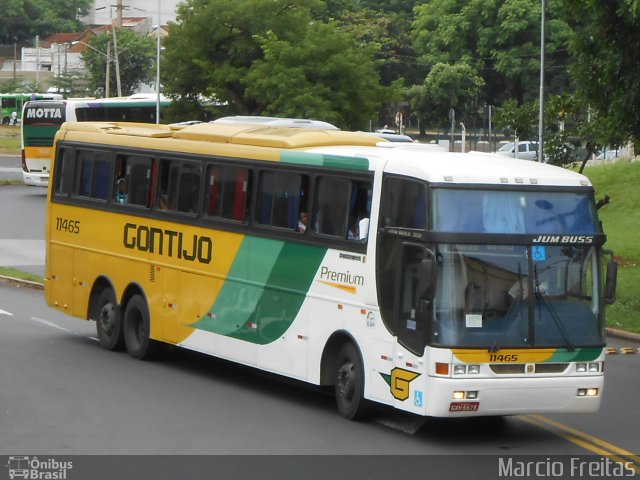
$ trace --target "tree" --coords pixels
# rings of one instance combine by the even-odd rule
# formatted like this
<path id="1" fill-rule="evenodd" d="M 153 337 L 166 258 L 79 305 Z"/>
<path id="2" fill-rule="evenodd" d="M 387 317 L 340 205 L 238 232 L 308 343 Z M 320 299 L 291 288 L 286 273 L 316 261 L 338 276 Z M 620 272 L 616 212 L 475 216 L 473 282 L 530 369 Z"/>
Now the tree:
<path id="1" fill-rule="evenodd" d="M 574 63 L 570 70 L 576 86 L 577 92 L 584 102 L 590 106 L 594 114 L 606 119 L 612 130 L 625 140 L 632 140 L 637 144 L 640 140 L 640 117 L 637 112 L 640 98 L 640 6 L 636 0 L 616 0 L 604 2 L 595 0 L 584 0 L 580 2 L 562 0 L 564 12 L 573 28 L 573 35 L 569 44 L 570 50 L 574 57 Z"/>
<path id="2" fill-rule="evenodd" d="M 477 110 L 478 99 L 485 82 L 472 67 L 464 63 L 452 64 L 438 63 L 433 67 L 422 85 L 414 86 L 407 91 L 414 111 L 421 120 L 435 126 L 443 126 L 447 125 L 450 109 L 454 109 L 457 121 L 463 121 Z"/>
<path id="3" fill-rule="evenodd" d="M 72 32 L 79 31 L 82 26 L 78 16 L 86 14 L 93 4 L 93 0 L 2 0 L 2 22 L 0 22 L 0 43 L 21 43 L 38 35 L 43 39 L 57 32 Z"/>
<path id="4" fill-rule="evenodd" d="M 164 69 L 163 82 L 167 93 L 185 106 L 204 97 L 217 99 L 221 103 L 229 105 L 229 113 L 313 117 L 334 122 L 343 127 L 363 127 L 382 101 L 377 65 L 372 56 L 377 46 L 365 44 L 353 34 L 345 31 L 335 22 L 324 22 L 321 18 L 323 2 L 316 0 L 289 2 L 282 0 L 245 0 L 239 3 L 223 0 L 191 0 L 178 7 L 178 23 L 171 25 L 171 34 L 166 40 L 165 63 L 172 65 L 171 71 Z M 181 106 L 183 113 L 190 110 Z"/>
<path id="5" fill-rule="evenodd" d="M 243 81 L 254 62 L 264 57 L 259 40 L 272 31 L 279 39 L 294 41 L 304 37 L 304 31 L 312 20 L 311 11 L 322 7 L 321 0 L 302 0 L 291 2 L 284 0 L 247 0 L 232 2 L 225 0 L 189 0 L 178 5 L 176 23 L 170 25 L 171 33 L 165 40 L 164 62 L 172 68 L 163 70 L 163 81 L 166 93 L 185 104 L 197 102 L 200 97 L 216 98 L 220 103 L 228 103 L 233 112 L 243 114 L 261 114 L 261 106 L 245 94 L 246 85 Z"/>
<path id="6" fill-rule="evenodd" d="M 242 83 L 246 86 L 246 94 L 265 114 L 322 119 L 352 129 L 366 128 L 370 119 L 376 115 L 384 97 L 373 57 L 375 50 L 373 45 L 361 45 L 352 34 L 340 30 L 335 23 L 313 22 L 304 33 L 304 37 L 295 41 L 280 39 L 272 32 L 261 38 L 261 47 L 265 57 L 256 61 Z"/>
<path id="7" fill-rule="evenodd" d="M 508 98 L 515 98 L 520 105 L 538 94 L 541 2 L 536 0 L 430 0 L 415 8 L 416 14 L 413 24 L 413 36 L 414 48 L 420 56 L 420 63 L 427 71 L 438 63 L 450 63 L 463 62 L 475 68 L 484 77 L 486 88 L 485 97 L 490 104 L 496 105 Z M 566 87 L 568 78 L 564 68 L 555 68 L 567 65 L 567 54 L 564 48 L 570 31 L 565 22 L 561 19 L 557 0 L 550 0 L 547 15 L 548 19 L 546 59 L 549 91 Z"/>
<path id="8" fill-rule="evenodd" d="M 536 114 L 537 111 L 535 102 L 522 105 L 518 105 L 517 101 L 513 99 L 508 99 L 501 107 L 497 109 L 495 117 L 496 126 L 507 131 L 522 140 L 526 139 L 533 138 L 535 132 Z"/>
<path id="9" fill-rule="evenodd" d="M 117 29 L 116 34 L 117 48 L 122 94 L 126 96 L 134 93 L 140 83 L 149 82 L 155 75 L 156 41 L 149 37 L 141 36 L 131 30 Z M 115 51 L 113 47 L 113 36 L 111 32 L 94 37 L 89 43 L 92 48 L 86 48 L 82 54 L 82 59 L 89 73 L 89 88 L 96 90 L 105 87 L 106 63 L 107 59 L 106 52 L 110 50 L 110 57 L 113 62 L 115 58 Z M 110 88 L 111 96 L 115 96 L 117 81 L 115 63 L 110 65 Z"/>

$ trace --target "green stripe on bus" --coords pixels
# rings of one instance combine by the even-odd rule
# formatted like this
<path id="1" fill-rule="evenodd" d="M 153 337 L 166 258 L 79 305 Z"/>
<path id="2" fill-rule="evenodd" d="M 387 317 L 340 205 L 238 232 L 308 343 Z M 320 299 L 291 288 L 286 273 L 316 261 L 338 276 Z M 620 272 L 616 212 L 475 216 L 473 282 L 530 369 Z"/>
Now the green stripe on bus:
<path id="1" fill-rule="evenodd" d="M 559 349 L 544 363 L 555 362 L 581 362 L 596 360 L 601 354 L 604 348 L 598 347 L 596 348 L 577 348 L 573 351 L 569 351 L 565 349 Z"/>
<path id="2" fill-rule="evenodd" d="M 290 151 L 283 151 L 280 158 L 281 162 L 295 164 L 341 169 L 365 171 L 369 170 L 369 159 L 358 157 L 351 157 L 323 154 L 310 152 Z"/>
<path id="3" fill-rule="evenodd" d="M 270 343 L 280 338 L 296 318 L 317 271 L 326 253 L 326 248 L 314 247 L 274 240 L 246 237 L 235 258 L 218 298 L 206 316 L 191 326 L 196 328 L 262 345 Z"/>

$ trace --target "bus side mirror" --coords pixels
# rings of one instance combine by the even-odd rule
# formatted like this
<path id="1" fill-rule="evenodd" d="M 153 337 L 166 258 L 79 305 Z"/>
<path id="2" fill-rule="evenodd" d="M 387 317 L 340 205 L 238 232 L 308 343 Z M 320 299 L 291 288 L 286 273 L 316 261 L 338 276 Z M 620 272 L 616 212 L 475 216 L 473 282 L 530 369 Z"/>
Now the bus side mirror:
<path id="1" fill-rule="evenodd" d="M 606 276 L 604 291 L 604 301 L 606 305 L 610 305 L 614 303 L 616 294 L 617 278 L 617 272 L 618 264 L 613 258 L 613 251 L 605 251 L 604 254 L 607 255 L 611 255 L 611 260 L 607 263 Z"/>

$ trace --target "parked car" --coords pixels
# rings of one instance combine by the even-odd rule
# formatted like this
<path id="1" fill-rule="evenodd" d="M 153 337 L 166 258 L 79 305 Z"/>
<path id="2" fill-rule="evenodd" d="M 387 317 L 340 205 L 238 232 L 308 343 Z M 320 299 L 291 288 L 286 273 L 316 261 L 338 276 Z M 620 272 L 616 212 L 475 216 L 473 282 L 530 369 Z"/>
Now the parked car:
<path id="1" fill-rule="evenodd" d="M 533 141 L 518 141 L 517 156 L 518 159 L 531 160 L 536 160 L 538 151 L 538 143 Z M 515 143 L 511 142 L 507 143 L 497 150 L 496 154 L 512 157 L 516 157 L 516 148 Z"/>
<path id="2" fill-rule="evenodd" d="M 624 155 L 626 153 L 620 149 L 610 148 L 606 148 L 605 150 L 599 153 L 596 157 L 596 159 L 602 160 L 620 157 Z"/>

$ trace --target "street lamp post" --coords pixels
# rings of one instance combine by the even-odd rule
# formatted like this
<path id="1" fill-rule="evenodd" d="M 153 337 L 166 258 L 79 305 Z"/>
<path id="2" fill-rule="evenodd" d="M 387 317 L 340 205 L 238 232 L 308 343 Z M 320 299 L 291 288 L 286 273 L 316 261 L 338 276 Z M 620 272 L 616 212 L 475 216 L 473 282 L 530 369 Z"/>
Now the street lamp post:
<path id="1" fill-rule="evenodd" d="M 157 35 L 156 44 L 156 100 L 156 124 L 160 124 L 160 70 L 161 48 L 161 40 L 160 36 L 161 30 L 161 0 L 158 0 L 158 23 L 156 31 L 156 37 Z"/>
<path id="2" fill-rule="evenodd" d="M 541 28 L 540 51 L 540 86 L 539 109 L 539 128 L 538 155 L 538 162 L 544 162 L 544 65 L 545 43 L 545 20 L 546 0 L 541 0 Z"/>

